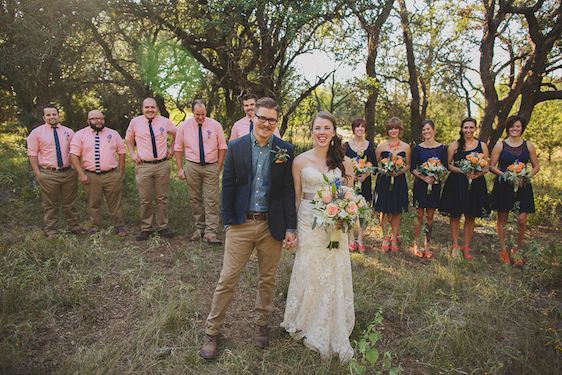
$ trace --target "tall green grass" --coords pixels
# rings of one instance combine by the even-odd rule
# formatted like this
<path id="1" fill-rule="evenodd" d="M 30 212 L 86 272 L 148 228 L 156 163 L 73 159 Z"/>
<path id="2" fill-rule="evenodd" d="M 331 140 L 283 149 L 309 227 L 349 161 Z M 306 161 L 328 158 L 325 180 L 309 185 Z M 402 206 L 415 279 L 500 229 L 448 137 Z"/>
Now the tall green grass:
<path id="1" fill-rule="evenodd" d="M 280 327 L 294 254 L 285 251 L 279 267 L 271 346 L 263 351 L 253 347 L 253 310 L 257 281 L 257 262 L 253 257 L 241 278 L 219 345 L 220 358 L 210 364 L 199 358 L 197 352 L 202 342 L 204 323 L 222 264 L 222 247 L 188 242 L 185 237 L 192 229 L 185 185 L 176 179 L 170 185 L 170 225 L 180 236 L 170 240 L 155 237 L 144 243 L 118 238 L 108 228 L 93 236 L 77 237 L 61 231 L 56 241 L 45 240 L 40 229 L 42 216 L 38 191 L 29 175 L 21 135 L 9 133 L 0 140 L 0 273 L 0 373 L 9 374 L 303 374 L 348 374 L 350 369 L 334 360 L 326 361 L 286 335 Z M 449 243 L 447 223 L 439 216 L 434 229 L 436 260 L 420 261 L 403 252 L 396 256 L 385 255 L 371 249 L 364 255 L 352 254 L 356 322 L 351 339 L 358 339 L 381 308 L 383 313 L 382 338 L 377 344 L 380 352 L 389 351 L 406 374 L 557 374 L 562 365 L 560 290 L 562 286 L 560 237 L 560 208 L 547 207 L 549 214 L 541 210 L 531 222 L 527 267 L 521 270 L 500 265 L 496 258 L 497 245 L 492 220 L 479 222 L 475 239 L 478 255 L 473 263 L 452 263 L 445 255 Z M 133 230 L 138 222 L 138 202 L 132 168 L 128 166 L 124 187 L 127 224 Z M 560 190 L 559 163 L 545 167 L 535 182 L 537 198 Z M 403 250 L 412 240 L 413 212 L 403 216 L 401 231 Z M 380 242 L 380 229 L 374 226 L 368 230 L 368 245 L 376 248 Z M 83 193 L 79 204 L 82 220 L 87 218 Z"/>

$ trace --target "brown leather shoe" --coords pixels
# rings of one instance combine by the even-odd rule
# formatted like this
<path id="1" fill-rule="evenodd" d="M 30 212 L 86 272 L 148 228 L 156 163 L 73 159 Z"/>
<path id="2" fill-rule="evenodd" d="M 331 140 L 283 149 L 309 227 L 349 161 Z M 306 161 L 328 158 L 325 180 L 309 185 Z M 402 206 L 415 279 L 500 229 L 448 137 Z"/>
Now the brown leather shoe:
<path id="1" fill-rule="evenodd" d="M 261 349 L 265 349 L 268 344 L 269 340 L 269 328 L 266 326 L 257 326 L 257 328 L 254 340 L 255 340 L 255 345 Z"/>
<path id="2" fill-rule="evenodd" d="M 215 358 L 216 358 L 217 352 L 217 336 L 214 336 L 206 335 L 203 345 L 201 348 L 200 353 L 201 357 L 205 359 L 206 360 L 211 360 Z"/>
<path id="3" fill-rule="evenodd" d="M 204 236 L 205 241 L 209 244 L 223 244 L 221 243 L 223 242 L 214 235 L 210 234 Z"/>

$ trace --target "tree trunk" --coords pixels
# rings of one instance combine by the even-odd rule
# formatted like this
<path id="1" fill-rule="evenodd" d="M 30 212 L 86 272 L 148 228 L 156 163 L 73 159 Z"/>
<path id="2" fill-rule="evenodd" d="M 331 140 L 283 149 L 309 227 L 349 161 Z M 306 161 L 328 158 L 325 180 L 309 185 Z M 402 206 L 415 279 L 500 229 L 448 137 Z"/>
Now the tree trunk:
<path id="1" fill-rule="evenodd" d="M 415 58 L 411 31 L 410 29 L 408 12 L 406 6 L 405 0 L 398 0 L 401 23 L 406 50 L 406 54 L 409 77 L 408 81 L 411 95 L 412 96 L 410 104 L 410 123 L 411 135 L 415 140 L 419 140 L 421 137 L 420 125 L 423 120 L 420 110 L 420 91 L 418 81 L 418 75 Z"/>

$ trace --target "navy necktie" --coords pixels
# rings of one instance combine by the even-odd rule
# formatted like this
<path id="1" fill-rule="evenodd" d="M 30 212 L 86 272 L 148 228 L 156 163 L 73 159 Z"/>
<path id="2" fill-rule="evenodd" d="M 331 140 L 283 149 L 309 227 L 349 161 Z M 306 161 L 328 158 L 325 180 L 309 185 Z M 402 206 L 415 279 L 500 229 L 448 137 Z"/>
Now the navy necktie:
<path id="1" fill-rule="evenodd" d="M 99 130 L 96 130 L 95 141 L 94 155 L 95 161 L 95 171 L 97 174 L 101 173 L 100 154 L 100 141 Z"/>
<path id="2" fill-rule="evenodd" d="M 252 120 L 250 120 L 249 134 L 252 133 L 254 125 Z"/>
<path id="3" fill-rule="evenodd" d="M 152 126 L 152 119 L 149 119 L 148 121 L 148 125 L 150 133 L 151 138 L 152 148 L 154 159 L 158 159 L 158 155 L 157 150 L 155 135 Z"/>
<path id="4" fill-rule="evenodd" d="M 57 164 L 58 168 L 62 168 L 63 166 L 63 162 L 61 150 L 60 143 L 57 131 L 57 127 L 53 127 L 53 131 L 55 146 L 56 150 Z"/>
<path id="5" fill-rule="evenodd" d="M 202 125 L 203 124 L 198 124 L 198 131 L 199 143 L 199 147 L 200 165 L 204 166 L 205 164 L 205 155 L 203 142 Z"/>

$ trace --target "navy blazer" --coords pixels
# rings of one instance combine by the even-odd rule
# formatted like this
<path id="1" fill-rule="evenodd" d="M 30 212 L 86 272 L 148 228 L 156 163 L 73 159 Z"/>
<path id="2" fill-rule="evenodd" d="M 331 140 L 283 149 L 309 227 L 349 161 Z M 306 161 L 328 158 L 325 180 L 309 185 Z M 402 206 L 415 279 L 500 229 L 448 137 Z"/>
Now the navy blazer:
<path id="1" fill-rule="evenodd" d="M 221 213 L 224 225 L 232 225 L 243 224 L 246 220 L 247 211 L 250 197 L 252 180 L 251 139 L 250 135 L 246 135 L 229 142 L 225 161 L 222 182 L 222 198 Z M 271 155 L 268 202 L 268 224 L 272 237 L 279 241 L 283 240 L 287 229 L 296 229 L 296 222 L 295 195 L 292 174 L 292 164 L 294 157 L 294 147 L 290 144 L 273 135 L 272 150 L 277 151 L 277 147 L 286 149 L 290 157 L 285 163 L 275 163 L 273 151 Z"/>

